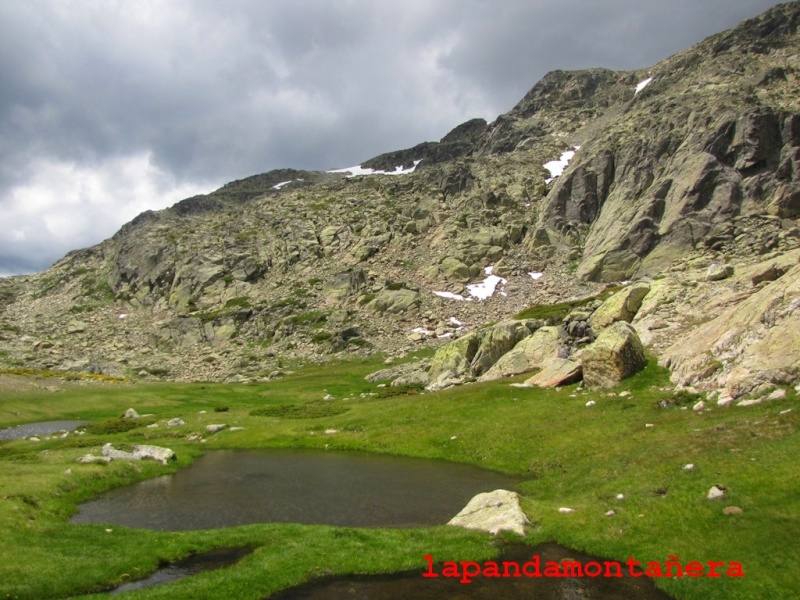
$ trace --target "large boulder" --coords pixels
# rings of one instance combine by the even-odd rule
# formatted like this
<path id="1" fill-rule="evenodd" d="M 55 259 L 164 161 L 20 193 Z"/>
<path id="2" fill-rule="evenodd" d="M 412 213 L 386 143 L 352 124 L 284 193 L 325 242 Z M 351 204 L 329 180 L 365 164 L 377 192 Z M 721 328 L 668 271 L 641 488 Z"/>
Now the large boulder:
<path id="1" fill-rule="evenodd" d="M 477 376 L 487 372 L 503 356 L 514 348 L 520 341 L 531 335 L 531 331 L 541 323 L 534 321 L 526 321 L 511 320 L 501 322 L 484 331 L 481 337 L 480 344 L 471 362 L 471 374 Z"/>
<path id="2" fill-rule="evenodd" d="M 458 259 L 451 256 L 448 256 L 443 259 L 440 264 L 440 270 L 446 279 L 467 282 L 470 278 L 470 270 L 468 266 Z"/>
<path id="3" fill-rule="evenodd" d="M 542 387 L 557 387 L 562 385 L 566 385 L 580 381 L 582 374 L 582 363 L 562 358 L 554 358 L 547 363 L 541 371 L 526 381 L 526 385 Z"/>
<path id="4" fill-rule="evenodd" d="M 477 351 L 480 343 L 479 332 L 473 332 L 439 348 L 434 355 L 429 373 L 430 385 L 432 389 L 461 381 L 469 374 L 472 359 Z"/>
<path id="5" fill-rule="evenodd" d="M 335 304 L 343 301 L 348 297 L 360 290 L 366 285 L 366 276 L 364 271 L 361 267 L 358 267 L 337 273 L 330 281 L 326 282 L 323 288 L 323 293 L 328 304 Z"/>
<path id="6" fill-rule="evenodd" d="M 531 522 L 521 510 L 517 493 L 505 490 L 496 490 L 488 493 L 481 493 L 472 498 L 469 502 L 448 524 L 465 528 L 485 531 L 494 534 L 504 530 L 513 532 L 521 536 L 525 536 L 525 525 Z"/>
<path id="7" fill-rule="evenodd" d="M 419 293 L 408 289 L 392 290 L 384 289 L 367 306 L 367 308 L 376 312 L 398 314 L 407 312 L 412 310 L 418 308 L 421 303 L 421 298 Z"/>
<path id="8" fill-rule="evenodd" d="M 631 322 L 640 308 L 643 300 L 650 290 L 650 284 L 643 282 L 638 282 L 625 288 L 606 299 L 603 303 L 589 318 L 588 322 L 594 331 L 598 332 L 615 322 L 620 321 Z"/>
<path id="9" fill-rule="evenodd" d="M 642 344 L 636 331 L 631 325 L 624 321 L 618 321 L 602 331 L 595 342 L 584 350 L 582 357 L 584 382 L 590 387 L 607 388 L 615 386 L 621 381 L 642 369 L 647 364 Z"/>
<path id="10" fill-rule="evenodd" d="M 568 337 L 563 327 L 555 326 L 547 326 L 540 328 L 531 335 L 522 340 L 508 352 L 501 357 L 493 366 L 480 377 L 479 381 L 488 381 L 511 376 L 542 368 L 546 364 L 553 359 L 564 356 L 567 350 L 566 341 Z"/>
<path id="11" fill-rule="evenodd" d="M 542 325 L 541 320 L 514 320 L 504 321 L 488 328 L 473 332 L 438 349 L 434 356 L 429 374 L 430 378 L 429 389 L 437 389 L 462 382 L 468 378 L 478 376 L 486 372 L 503 356 Z"/>

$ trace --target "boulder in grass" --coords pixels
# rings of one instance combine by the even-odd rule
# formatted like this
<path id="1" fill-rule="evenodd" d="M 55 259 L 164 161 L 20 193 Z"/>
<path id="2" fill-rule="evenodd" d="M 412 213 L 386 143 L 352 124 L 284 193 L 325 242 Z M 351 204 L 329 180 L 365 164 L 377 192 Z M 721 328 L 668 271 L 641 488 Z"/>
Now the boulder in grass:
<path id="1" fill-rule="evenodd" d="M 492 492 L 478 494 L 471 499 L 465 508 L 449 521 L 448 525 L 459 526 L 464 528 L 480 530 L 495 534 L 503 530 L 513 532 L 521 536 L 525 535 L 524 526 L 531 523 L 520 507 L 518 494 L 507 490 L 496 490 Z"/>
<path id="2" fill-rule="evenodd" d="M 631 325 L 623 321 L 618 321 L 602 331 L 595 342 L 584 350 L 582 356 L 584 382 L 588 387 L 603 388 L 613 387 L 626 378 L 643 369 L 646 365 L 644 350 L 638 335 Z"/>
<path id="3" fill-rule="evenodd" d="M 134 445 L 131 451 L 125 451 L 114 448 L 112 444 L 108 443 L 102 447 L 102 455 L 110 459 L 119 460 L 154 460 L 165 465 L 171 460 L 176 460 L 176 455 L 172 449 L 151 445 Z"/>

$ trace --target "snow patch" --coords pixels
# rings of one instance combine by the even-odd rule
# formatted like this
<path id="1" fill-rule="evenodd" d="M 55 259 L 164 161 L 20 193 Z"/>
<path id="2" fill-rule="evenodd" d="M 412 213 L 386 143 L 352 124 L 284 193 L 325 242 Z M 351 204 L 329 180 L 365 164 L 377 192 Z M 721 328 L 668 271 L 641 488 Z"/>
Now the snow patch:
<path id="1" fill-rule="evenodd" d="M 272 187 L 271 189 L 279 190 L 293 181 L 294 180 L 290 180 L 282 182 L 281 182 L 273 186 Z"/>
<path id="2" fill-rule="evenodd" d="M 438 335 L 437 334 L 437 339 L 443 339 L 452 337 L 452 332 L 449 332 Z"/>
<path id="3" fill-rule="evenodd" d="M 424 328 L 420 327 L 417 327 L 411 330 L 413 331 L 412 332 L 428 336 L 432 335 L 430 331 Z"/>
<path id="4" fill-rule="evenodd" d="M 433 291 L 432 293 L 442 298 L 451 299 L 459 301 L 471 301 L 471 298 L 466 298 L 462 295 L 444 291 Z"/>
<path id="5" fill-rule="evenodd" d="M 483 300 L 489 298 L 494 295 L 498 285 L 505 285 L 508 281 L 501 277 L 492 274 L 493 270 L 493 266 L 488 266 L 484 269 L 487 276 L 483 282 L 466 286 L 470 295 L 480 300 Z"/>
<path id="6" fill-rule="evenodd" d="M 422 158 L 414 161 L 413 166 L 406 169 L 401 165 L 396 166 L 394 171 L 388 171 L 376 170 L 369 168 L 365 168 L 360 165 L 344 168 L 326 171 L 329 173 L 349 173 L 348 178 L 363 175 L 403 175 L 413 173 L 417 166 L 421 162 Z"/>
<path id="7" fill-rule="evenodd" d="M 548 185 L 556 178 L 562 174 L 575 154 L 580 148 L 580 146 L 575 146 L 574 150 L 570 150 L 563 152 L 558 160 L 550 161 L 543 165 L 550 173 L 551 177 L 545 180 Z"/>
<path id="8" fill-rule="evenodd" d="M 464 323 L 460 321 L 456 318 L 454 317 L 450 317 L 449 321 L 451 324 L 456 326 L 459 327 L 464 325 Z"/>
<path id="9" fill-rule="evenodd" d="M 508 280 L 492 274 L 493 270 L 493 266 L 487 266 L 484 270 L 487 276 L 482 282 L 465 286 L 471 298 L 450 292 L 438 291 L 431 292 L 439 297 L 461 301 L 470 301 L 474 299 L 483 300 L 492 297 L 497 290 L 497 286 L 506 284 Z M 450 322 L 459 326 L 464 325 L 454 318 L 452 316 Z M 507 293 L 503 290 L 499 290 L 500 295 L 507 296 Z"/>
<path id="10" fill-rule="evenodd" d="M 539 280 L 543 275 L 543 273 L 541 272 L 529 272 L 528 275 L 530 276 L 535 280 Z"/>
<path id="11" fill-rule="evenodd" d="M 637 84 L 635 91 L 635 95 L 642 91 L 648 85 L 653 81 L 653 77 L 650 77 L 646 79 Z"/>

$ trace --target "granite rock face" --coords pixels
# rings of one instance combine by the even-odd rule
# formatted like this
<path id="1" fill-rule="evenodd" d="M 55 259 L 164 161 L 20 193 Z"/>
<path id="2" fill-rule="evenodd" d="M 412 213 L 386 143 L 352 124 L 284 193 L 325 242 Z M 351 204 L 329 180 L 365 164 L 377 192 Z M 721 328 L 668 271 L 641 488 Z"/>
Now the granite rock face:
<path id="1" fill-rule="evenodd" d="M 388 172 L 415 169 L 403 175 L 362 175 L 280 169 L 235 181 L 205 195 L 188 198 L 167 209 L 142 213 L 101 244 L 72 252 L 42 273 L 0 279 L 0 365 L 143 379 L 262 381 L 288 361 L 303 363 L 382 352 L 396 358 L 423 347 L 437 351 L 427 380 L 432 388 L 538 369 L 553 347 L 539 357 L 534 339 L 517 348 L 537 328 L 563 326 L 570 338 L 556 354 L 572 358 L 614 321 L 631 321 L 649 350 L 674 371 L 674 379 L 746 396 L 748 381 L 797 384 L 796 349 L 773 323 L 785 323 L 792 333 L 791 301 L 779 295 L 795 264 L 784 258 L 800 247 L 800 109 L 798 105 L 796 56 L 800 53 L 800 3 L 781 5 L 645 69 L 624 72 L 601 69 L 549 72 L 512 109 L 489 124 L 479 118 L 457 126 L 443 138 L 375 156 L 363 166 Z M 640 282 L 624 289 L 594 314 L 518 326 L 508 323 L 524 309 L 598 294 L 606 283 L 649 278 L 650 292 Z M 559 176 L 544 166 L 573 151 Z M 766 320 L 756 321 L 734 311 L 744 302 Z M 507 281 L 488 292 L 489 266 Z M 732 329 L 720 321 L 708 324 L 723 311 L 734 319 Z M 783 309 L 769 309 L 767 296 Z"/>

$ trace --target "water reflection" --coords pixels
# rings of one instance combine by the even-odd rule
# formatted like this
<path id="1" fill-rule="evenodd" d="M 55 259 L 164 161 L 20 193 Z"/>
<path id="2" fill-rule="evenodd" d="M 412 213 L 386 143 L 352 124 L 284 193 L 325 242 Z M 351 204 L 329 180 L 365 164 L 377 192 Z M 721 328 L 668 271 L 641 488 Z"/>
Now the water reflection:
<path id="1" fill-rule="evenodd" d="M 670 600 L 669 596 L 656 589 L 651 580 L 645 577 L 635 578 L 628 575 L 622 577 L 542 578 L 495 578 L 475 577 L 468 585 L 455 578 L 423 578 L 422 574 L 428 567 L 421 557 L 420 569 L 396 574 L 325 579 L 299 586 L 270 597 L 270 600 L 328 600 L 332 599 L 377 600 L 411 599 L 418 600 L 494 600 L 501 598 L 524 600 Z M 604 560 L 567 549 L 555 544 L 544 544 L 534 547 L 515 545 L 508 546 L 495 561 L 512 561 L 521 565 L 538 554 L 543 565 L 547 561 L 560 562 L 571 559 L 584 563 Z M 443 560 L 447 557 L 436 557 Z"/>
<path id="2" fill-rule="evenodd" d="M 161 530 L 181 530 L 215 528 L 266 522 L 288 522 L 363 527 L 406 527 L 444 524 L 462 509 L 475 494 L 500 488 L 512 489 L 519 480 L 510 476 L 456 463 L 362 453 L 307 450 L 271 450 L 267 451 L 214 451 L 208 453 L 189 468 L 170 476 L 162 477 L 112 491 L 80 506 L 74 523 L 106 523 Z"/>
<path id="3" fill-rule="evenodd" d="M 6 440 L 21 439 L 32 436 L 39 436 L 48 435 L 62 431 L 71 431 L 89 422 L 87 421 L 77 421 L 73 420 L 69 421 L 53 421 L 33 423 L 15 426 L 10 428 L 0 429 L 0 440 Z"/>

